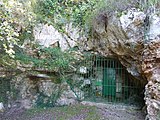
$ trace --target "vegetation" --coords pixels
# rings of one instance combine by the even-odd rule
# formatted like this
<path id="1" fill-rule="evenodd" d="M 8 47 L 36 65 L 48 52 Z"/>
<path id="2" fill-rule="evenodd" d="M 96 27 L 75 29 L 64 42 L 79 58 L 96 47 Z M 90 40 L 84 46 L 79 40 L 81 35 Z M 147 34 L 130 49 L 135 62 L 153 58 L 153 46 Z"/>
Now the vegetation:
<path id="1" fill-rule="evenodd" d="M 1 51 L 0 58 L 0 66 L 10 68 L 16 68 L 15 59 L 14 61 L 15 53 L 15 47 L 20 47 L 24 40 L 25 39 L 21 39 L 22 34 L 25 30 L 25 34 L 29 33 L 30 34 L 32 32 L 27 29 L 31 27 L 31 22 L 33 22 L 33 16 L 34 18 L 33 12 L 30 12 L 27 7 L 29 5 L 25 3 L 25 4 L 20 2 L 20 0 L 6 0 L 1 0 L 0 3 L 0 53 Z"/>
<path id="2" fill-rule="evenodd" d="M 57 0 L 39 0 L 41 1 L 33 0 L 29 0 L 25 1 L 21 0 L 13 0 L 5 1 L 7 0 L 2 0 L 0 3 L 1 6 L 0 11 L 0 18 L 1 16 L 0 23 L 0 50 L 2 54 L 1 53 L 0 65 L 3 66 L 13 66 L 11 65 L 16 63 L 10 59 L 15 58 L 15 46 L 17 46 L 21 47 L 24 41 L 29 39 L 31 40 L 33 39 L 32 32 L 32 28 L 37 24 L 42 22 L 46 22 L 47 24 L 51 24 L 55 27 L 61 32 L 65 32 L 63 28 L 67 23 L 72 22 L 76 25 L 80 26 L 84 24 L 85 22 L 84 17 L 87 12 L 88 11 L 92 11 L 93 8 L 97 1 L 95 0 L 90 1 L 88 0 L 81 1 L 75 0 L 65 0 L 61 1 Z"/>
<path id="3" fill-rule="evenodd" d="M 129 7 L 138 7 L 144 9 L 148 6 L 153 6 L 158 4 L 158 0 L 150 0 L 146 3 L 142 3 L 141 0 L 117 0 L 119 1 L 111 0 L 25 0 L 27 1 L 19 0 L 1 0 L 0 5 L 0 18 L 1 16 L 0 23 L 0 37 L 1 51 L 7 53 L 10 57 L 14 57 L 15 50 L 14 52 L 13 47 L 16 45 L 22 45 L 24 41 L 28 38 L 33 40 L 32 33 L 32 28 L 37 24 L 40 22 L 44 22 L 50 24 L 51 24 L 55 27 L 61 32 L 65 33 L 64 26 L 68 24 L 68 23 L 72 23 L 77 26 L 82 27 L 86 29 L 91 21 L 95 15 L 96 16 L 99 12 L 105 11 L 103 10 L 110 11 L 117 11 L 120 16 L 121 11 L 126 9 Z"/>
<path id="4" fill-rule="evenodd" d="M 72 51 L 68 50 L 69 51 L 61 51 L 61 49 L 59 48 L 55 48 L 47 47 L 49 48 L 44 48 L 40 46 L 37 46 L 37 48 L 34 48 L 34 54 L 28 54 L 25 52 L 20 52 L 16 54 L 16 58 L 20 63 L 25 64 L 30 64 L 32 69 L 31 69 L 32 71 L 36 70 L 47 71 L 53 72 L 57 72 L 59 75 L 64 76 L 65 72 L 71 71 L 74 64 L 76 60 L 75 59 L 72 54 Z"/>
<path id="5" fill-rule="evenodd" d="M 16 31 L 13 25 L 13 23 L 14 25 L 13 20 L 9 19 L 12 17 L 9 11 L 8 12 L 4 6 L 2 6 L 1 8 L 1 12 L 2 11 L 0 15 L 1 19 L 0 30 L 1 30 L 0 32 L 0 36 L 1 42 L 0 40 L 1 44 L 3 42 L 2 46 L 0 47 L 3 47 L 6 53 L 7 53 L 11 56 L 14 52 L 11 48 L 13 48 L 13 44 L 17 44 L 15 43 L 19 40 L 17 38 L 19 35 Z"/>
<path id="6" fill-rule="evenodd" d="M 32 20 L 33 16 L 28 10 L 27 12 L 27 8 L 25 8 L 24 4 L 21 3 L 17 1 L 15 2 L 14 0 L 10 0 L 8 1 L 4 1 L 0 3 L 0 22 L 0 41 L 2 46 L 1 46 L 9 56 L 14 57 L 13 54 L 16 52 L 13 49 L 14 45 L 18 45 L 18 43 L 21 39 L 19 37 L 22 32 L 22 30 L 24 30 L 28 27 L 29 27 Z M 26 31 L 29 32 L 31 31 Z"/>
<path id="7" fill-rule="evenodd" d="M 78 119 L 91 120 L 97 120 L 102 119 L 102 115 L 101 114 L 97 112 L 97 108 L 92 106 L 77 105 L 71 106 L 70 107 L 68 106 L 59 107 L 49 108 L 46 109 L 42 108 L 37 109 L 35 108 L 27 111 L 20 117 L 24 119 L 25 118 L 26 120 L 29 119 L 33 118 L 34 116 L 38 116 L 39 118 L 39 114 L 42 114 L 40 115 L 45 116 L 45 114 L 49 114 L 47 115 L 51 117 L 51 119 L 65 120 L 68 119 L 76 119 L 80 118 Z M 44 118 L 47 119 L 49 118 Z"/>
<path id="8" fill-rule="evenodd" d="M 34 9 L 37 14 L 38 18 L 42 18 L 38 20 L 42 20 L 44 22 L 48 22 L 52 24 L 56 27 L 61 31 L 62 31 L 62 27 L 66 24 L 70 23 L 71 21 L 74 25 L 79 26 L 80 26 L 84 25 L 85 21 L 84 17 L 86 16 L 89 11 L 91 12 L 96 4 L 96 3 L 101 2 L 98 0 L 40 0 L 42 1 L 37 1 L 37 2 Z"/>

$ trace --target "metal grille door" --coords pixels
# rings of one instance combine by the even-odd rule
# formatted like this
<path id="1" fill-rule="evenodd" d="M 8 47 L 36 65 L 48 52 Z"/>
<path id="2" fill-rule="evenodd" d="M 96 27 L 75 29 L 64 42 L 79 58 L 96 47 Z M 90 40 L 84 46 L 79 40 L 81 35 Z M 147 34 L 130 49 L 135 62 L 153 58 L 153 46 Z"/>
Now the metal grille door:
<path id="1" fill-rule="evenodd" d="M 90 55 L 86 57 L 86 59 L 78 66 L 76 74 L 75 72 L 76 78 L 75 76 L 72 82 L 70 81 L 72 89 L 76 94 L 78 98 L 82 100 L 86 100 L 98 102 L 113 102 L 117 103 L 134 104 L 138 101 L 141 100 L 139 93 L 140 93 L 140 89 L 136 82 L 130 79 L 131 74 L 130 76 L 129 74 L 126 70 L 117 59 L 113 58 L 106 58 L 96 55 Z"/>
<path id="2" fill-rule="evenodd" d="M 103 92 L 102 90 L 103 94 L 102 94 L 104 97 L 109 96 L 115 98 L 116 94 L 116 82 L 115 75 L 116 77 L 116 72 L 114 68 L 107 68 L 109 69 L 105 68 L 104 67 L 103 81 Z"/>

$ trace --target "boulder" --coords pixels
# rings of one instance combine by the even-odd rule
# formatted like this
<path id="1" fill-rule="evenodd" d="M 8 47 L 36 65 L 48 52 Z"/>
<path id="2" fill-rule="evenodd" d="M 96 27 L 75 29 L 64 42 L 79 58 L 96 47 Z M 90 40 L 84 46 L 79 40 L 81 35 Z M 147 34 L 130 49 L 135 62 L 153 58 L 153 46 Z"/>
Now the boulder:
<path id="1" fill-rule="evenodd" d="M 81 38 L 80 33 L 78 28 L 73 27 L 72 23 L 65 25 L 64 28 L 65 32 L 63 33 L 60 32 L 51 25 L 45 24 L 38 24 L 36 27 L 35 26 L 33 30 L 35 41 L 36 42 L 43 46 L 44 47 L 55 47 L 55 46 L 59 47 L 63 50 L 68 50 L 66 49 L 72 48 L 78 45 L 77 43 L 79 42 Z"/>
<path id="2" fill-rule="evenodd" d="M 26 109 L 30 109 L 32 106 L 32 101 L 31 101 L 28 99 L 23 99 L 25 100 L 21 100 L 21 107 L 25 108 Z"/>
<path id="3" fill-rule="evenodd" d="M 73 105 L 77 103 L 78 102 L 74 99 L 61 98 L 57 100 L 56 105 L 59 106 Z"/>
<path id="4" fill-rule="evenodd" d="M 0 102 L 0 112 L 4 112 L 5 109 L 3 104 L 4 103 Z"/>
<path id="5" fill-rule="evenodd" d="M 49 97 L 51 97 L 53 93 L 54 94 L 58 93 L 59 84 L 56 84 L 51 81 L 53 80 L 48 80 L 50 79 L 46 80 L 41 80 L 38 82 L 38 86 L 39 92 L 41 92 L 45 95 Z"/>
<path id="6" fill-rule="evenodd" d="M 77 103 L 77 98 L 76 94 L 72 91 L 70 87 L 67 83 L 63 83 L 62 86 L 64 86 L 65 86 L 66 90 L 65 88 L 56 102 L 56 105 L 61 106 L 68 105 L 72 105 Z M 61 87 L 63 88 L 65 87 Z"/>

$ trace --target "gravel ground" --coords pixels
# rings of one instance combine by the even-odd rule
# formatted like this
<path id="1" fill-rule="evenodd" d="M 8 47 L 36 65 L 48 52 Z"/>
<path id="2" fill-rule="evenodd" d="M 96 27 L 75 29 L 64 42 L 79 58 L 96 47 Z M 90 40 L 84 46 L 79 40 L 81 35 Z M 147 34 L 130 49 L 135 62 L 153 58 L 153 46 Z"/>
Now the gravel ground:
<path id="1" fill-rule="evenodd" d="M 136 108 L 118 106 L 110 105 L 94 104 L 82 103 L 84 104 L 80 104 L 72 106 L 57 107 L 51 108 L 45 108 L 47 109 L 41 108 L 35 108 L 30 110 L 26 110 L 22 108 L 13 108 L 10 110 L 2 114 L 1 112 L 0 115 L 0 120 L 144 120 L 145 118 L 145 116 L 143 112 L 139 110 L 134 109 Z"/>

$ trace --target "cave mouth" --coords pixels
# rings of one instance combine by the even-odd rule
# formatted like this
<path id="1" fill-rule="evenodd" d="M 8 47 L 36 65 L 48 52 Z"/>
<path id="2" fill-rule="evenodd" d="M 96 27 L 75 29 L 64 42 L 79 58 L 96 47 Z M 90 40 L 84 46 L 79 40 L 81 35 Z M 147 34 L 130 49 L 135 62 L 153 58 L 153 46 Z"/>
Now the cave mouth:
<path id="1" fill-rule="evenodd" d="M 141 107 L 145 106 L 144 105 L 144 92 L 143 94 L 144 88 L 140 83 L 140 82 L 135 80 L 133 76 L 127 72 L 126 68 L 122 65 L 118 59 L 110 57 L 104 57 L 96 55 L 92 55 L 85 59 L 80 66 L 79 71 L 77 74 L 79 73 L 80 77 L 83 82 L 80 86 L 80 88 L 83 92 L 80 97 L 84 100 L 89 101 L 104 103 L 118 103 L 126 105 L 133 105 Z M 76 93 L 79 94 L 81 93 Z"/>

